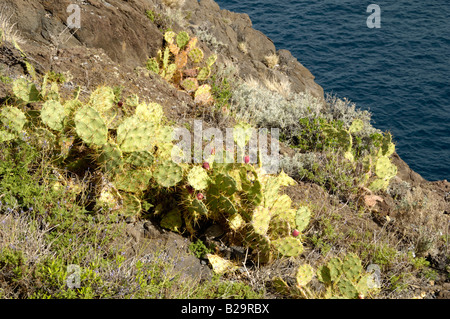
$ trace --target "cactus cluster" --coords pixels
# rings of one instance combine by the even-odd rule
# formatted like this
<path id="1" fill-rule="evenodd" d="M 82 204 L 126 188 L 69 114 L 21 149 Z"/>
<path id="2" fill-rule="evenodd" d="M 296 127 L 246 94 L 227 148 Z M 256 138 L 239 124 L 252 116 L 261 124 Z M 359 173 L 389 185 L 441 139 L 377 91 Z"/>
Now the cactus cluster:
<path id="1" fill-rule="evenodd" d="M 163 125 L 163 111 L 161 105 L 154 103 L 140 103 L 136 98 L 128 113 L 132 116 L 125 116 L 119 111 L 113 89 L 106 86 L 101 86 L 91 93 L 88 101 L 84 103 L 78 100 L 78 91 L 72 100 L 62 102 L 58 92 L 58 86 L 53 83 L 49 89 L 46 76 L 43 81 L 40 92 L 34 93 L 35 85 L 23 79 L 16 80 L 12 85 L 17 98 L 25 102 L 42 101 L 41 110 L 37 117 L 31 117 L 33 134 L 40 137 L 41 143 L 59 151 L 55 157 L 55 163 L 65 165 L 68 169 L 87 170 L 92 164 L 92 159 L 107 179 L 112 182 L 107 187 L 99 185 L 97 193 L 98 207 L 119 207 L 123 215 L 138 214 L 142 211 L 143 196 L 153 179 L 159 187 L 172 187 L 183 179 L 183 171 L 181 167 L 170 160 L 171 142 L 171 130 Z M 2 107 L 0 114 L 0 142 L 16 139 L 25 129 L 28 115 L 16 107 Z M 85 145 L 83 152 L 74 145 Z M 33 99 L 28 96 L 33 93 Z"/>
<path id="2" fill-rule="evenodd" d="M 397 167 L 391 162 L 389 158 L 395 151 L 395 146 L 392 142 L 392 136 L 389 132 L 383 135 L 380 146 L 367 155 L 362 158 L 362 162 L 365 170 L 363 180 L 366 186 L 372 191 L 386 190 L 391 179 L 397 175 Z M 324 124 L 323 134 L 329 139 L 335 140 L 339 148 L 343 150 L 343 156 L 351 162 L 355 164 L 355 155 L 352 149 L 353 147 L 353 135 L 362 131 L 364 127 L 363 121 L 359 119 L 355 119 L 348 129 L 342 128 L 337 128 L 329 124 Z M 372 178 L 374 172 L 375 174 L 376 178 Z"/>
<path id="3" fill-rule="evenodd" d="M 324 265 L 317 270 L 317 276 L 319 280 L 326 285 L 326 289 L 325 298 L 344 298 L 348 299 L 361 298 L 368 294 L 369 289 L 370 275 L 366 274 L 361 264 L 361 261 L 357 255 L 353 254 L 347 254 L 342 261 L 339 257 L 331 258 L 326 265 Z"/>
<path id="4" fill-rule="evenodd" d="M 2 107 L 0 114 L 0 139 L 4 140 L 17 138 L 24 131 L 40 137 L 56 151 L 54 163 L 74 172 L 85 172 L 94 168 L 94 176 L 101 176 L 95 183 L 95 207 L 99 210 L 117 211 L 124 216 L 141 214 L 148 207 L 147 200 L 160 195 L 177 200 L 162 206 L 158 213 L 162 227 L 175 231 L 187 230 L 193 236 L 202 227 L 201 222 L 213 221 L 222 223 L 241 241 L 249 245 L 263 263 L 279 256 L 298 256 L 303 250 L 300 233 L 307 227 L 311 213 L 307 207 L 293 208 L 289 196 L 280 194 L 281 187 L 296 183 L 285 174 L 267 175 L 259 168 L 249 163 L 226 163 L 214 162 L 214 158 L 221 154 L 212 154 L 209 162 L 199 164 L 177 164 L 171 160 L 173 129 L 164 125 L 165 121 L 161 105 L 154 103 L 141 103 L 137 97 L 128 98 L 119 108 L 112 88 L 102 86 L 93 91 L 86 102 L 79 101 L 77 93 L 72 100 L 63 101 L 59 95 L 57 87 L 49 88 L 44 84 L 40 93 L 41 111 L 27 119 L 27 114 L 15 107 Z M 188 59 L 200 59 L 201 51 L 195 50 L 195 41 L 179 33 L 175 40 L 168 35 L 169 50 L 179 65 L 184 63 L 178 55 L 186 52 Z M 243 148 L 249 141 L 248 131 L 252 128 L 241 124 L 243 135 L 235 136 L 236 142 Z M 207 64 L 211 65 L 216 58 L 209 58 Z M 18 88 L 24 85 L 21 81 L 14 84 Z M 25 125 L 30 119 L 34 125 Z M 228 155 L 225 150 L 222 155 L 225 159 Z M 207 94 L 197 90 L 194 94 Z"/>
<path id="5" fill-rule="evenodd" d="M 166 45 L 163 50 L 158 51 L 157 57 L 150 58 L 147 62 L 147 68 L 163 77 L 167 81 L 174 84 L 178 88 L 183 89 L 192 95 L 196 104 L 205 105 L 212 101 L 211 86 L 207 84 L 200 85 L 200 82 L 206 81 L 211 75 L 211 69 L 217 59 L 217 55 L 213 54 L 204 60 L 204 54 L 202 50 L 196 46 L 198 41 L 197 37 L 190 37 L 187 32 L 182 31 L 177 34 L 172 31 L 167 31 L 164 35 Z"/>

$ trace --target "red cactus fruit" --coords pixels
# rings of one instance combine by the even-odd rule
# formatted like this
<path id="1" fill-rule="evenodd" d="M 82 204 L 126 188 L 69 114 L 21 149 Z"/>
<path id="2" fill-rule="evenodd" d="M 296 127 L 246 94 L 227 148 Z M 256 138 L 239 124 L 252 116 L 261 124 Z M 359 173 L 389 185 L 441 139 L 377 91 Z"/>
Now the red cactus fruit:
<path id="1" fill-rule="evenodd" d="M 120 107 L 124 106 L 123 105 L 123 102 L 121 101 L 120 101 L 116 104 Z"/>
<path id="2" fill-rule="evenodd" d="M 292 236 L 296 237 L 299 236 L 300 232 L 296 229 L 294 229 L 292 233 Z"/>
<path id="3" fill-rule="evenodd" d="M 244 161 L 247 165 L 250 161 L 250 158 L 248 154 L 247 156 L 244 157 Z"/>
<path id="4" fill-rule="evenodd" d="M 208 162 L 204 162 L 203 164 L 203 168 L 207 170 L 211 169 L 210 168 L 210 166 Z"/>
<path id="5" fill-rule="evenodd" d="M 204 196 L 202 193 L 198 193 L 197 195 L 197 199 L 200 200 L 201 200 L 205 197 Z"/>

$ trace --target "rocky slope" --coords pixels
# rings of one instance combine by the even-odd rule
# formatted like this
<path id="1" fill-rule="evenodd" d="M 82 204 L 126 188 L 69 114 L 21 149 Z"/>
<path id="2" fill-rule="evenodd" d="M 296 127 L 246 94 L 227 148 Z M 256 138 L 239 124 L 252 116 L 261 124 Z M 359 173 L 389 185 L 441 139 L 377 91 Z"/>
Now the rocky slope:
<path id="1" fill-rule="evenodd" d="M 21 38 L 20 47 L 27 57 L 7 41 L 0 46 L 0 68 L 2 75 L 14 78 L 25 75 L 29 77 L 24 60 L 30 61 L 40 76 L 49 71 L 65 74 L 67 81 L 63 86 L 64 94 L 71 94 L 76 85 L 82 86 L 81 96 L 87 97 L 99 84 L 122 87 L 124 95 L 137 94 L 146 100 L 161 103 L 169 119 L 180 122 L 193 116 L 194 103 L 191 97 L 143 68 L 148 57 L 154 57 L 163 44 L 163 30 L 171 27 L 176 31 L 186 30 L 200 37 L 199 46 L 208 54 L 214 51 L 218 53 L 220 63 L 236 65 L 240 78 L 266 78 L 289 81 L 294 92 L 308 92 L 322 100 L 324 96 L 323 89 L 314 81 L 314 77 L 288 50 L 277 50 L 272 41 L 262 33 L 252 28 L 252 23 L 248 15 L 223 10 L 212 0 L 186 0 L 181 8 L 169 8 L 160 1 L 154 0 L 107 1 L 101 0 L 4 0 L 1 14 L 7 14 L 15 24 Z M 448 298 L 448 269 L 449 247 L 438 243 L 438 237 L 448 236 L 450 207 L 450 183 L 446 181 L 430 182 L 425 180 L 395 154 L 394 161 L 399 171 L 393 182 L 396 186 L 406 182 L 411 186 L 400 196 L 395 197 L 386 193 L 380 194 L 381 198 L 370 210 L 369 218 L 357 218 L 347 206 L 343 211 L 355 228 L 362 226 L 379 231 L 389 229 L 389 234 L 404 242 L 416 243 L 424 238 L 432 242 L 421 253 L 440 274 L 433 286 L 426 283 L 419 288 L 430 295 Z M 172 254 L 184 253 L 186 257 L 186 267 L 210 276 L 209 269 L 187 253 L 185 245 L 173 245 L 175 234 L 169 234 L 142 220 L 129 220 L 127 237 L 131 240 L 131 254 L 142 244 L 148 245 L 148 241 L 163 237 Z M 308 197 L 318 205 L 332 205 L 335 200 L 315 184 L 300 183 L 286 191 L 299 201 Z M 81 29 L 73 30 L 67 29 L 68 9 L 69 4 L 77 4 L 81 9 Z M 279 57 L 278 65 L 270 65 L 265 57 L 276 53 Z M 7 96 L 9 91 L 8 86 L 0 81 L 0 98 Z M 400 208 L 400 201 L 418 204 L 406 210 Z M 145 11 L 151 9 L 155 16 L 152 23 Z"/>

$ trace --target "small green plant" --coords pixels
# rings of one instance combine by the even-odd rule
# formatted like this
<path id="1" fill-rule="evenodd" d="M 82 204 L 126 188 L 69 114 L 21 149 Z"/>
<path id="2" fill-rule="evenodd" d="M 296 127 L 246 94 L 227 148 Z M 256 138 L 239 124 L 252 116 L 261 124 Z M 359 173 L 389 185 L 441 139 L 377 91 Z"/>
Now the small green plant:
<path id="1" fill-rule="evenodd" d="M 213 253 L 214 250 L 212 248 L 208 248 L 204 243 L 204 242 L 199 239 L 197 241 L 190 244 L 189 246 L 189 250 L 198 258 L 205 258 L 207 254 Z"/>

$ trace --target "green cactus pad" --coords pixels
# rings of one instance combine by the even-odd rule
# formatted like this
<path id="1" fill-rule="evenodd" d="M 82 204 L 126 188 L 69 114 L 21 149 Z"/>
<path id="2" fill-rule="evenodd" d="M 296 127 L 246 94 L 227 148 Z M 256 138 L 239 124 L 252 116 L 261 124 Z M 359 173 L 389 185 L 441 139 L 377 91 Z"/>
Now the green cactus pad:
<path id="1" fill-rule="evenodd" d="M 147 150 L 152 148 L 154 144 L 154 140 L 155 128 L 154 124 L 150 122 L 144 122 L 140 120 L 137 116 L 131 116 L 133 117 L 126 118 L 117 129 L 117 142 L 120 146 L 123 152 L 134 152 Z"/>
<path id="2" fill-rule="evenodd" d="M 391 162 L 388 157 L 384 156 L 381 156 L 377 161 L 375 167 L 375 172 L 378 177 L 387 180 L 392 178 L 396 176 L 397 174 L 397 167 L 393 164 Z"/>
<path id="3" fill-rule="evenodd" d="M 12 88 L 15 95 L 26 103 L 36 102 L 39 101 L 39 92 L 34 84 L 23 78 L 19 78 L 13 82 L 13 86 Z"/>
<path id="4" fill-rule="evenodd" d="M 160 69 L 159 68 L 159 64 L 156 58 L 150 58 L 149 60 L 148 58 L 146 65 L 147 69 L 155 73 L 159 74 Z"/>
<path id="5" fill-rule="evenodd" d="M 346 278 L 354 282 L 359 278 L 363 269 L 362 264 L 361 266 L 361 261 L 357 255 L 353 254 L 349 254 L 345 256 L 345 257 L 342 264 L 342 270 L 344 271 Z"/>
<path id="6" fill-rule="evenodd" d="M 41 119 L 47 126 L 56 131 L 61 131 L 64 127 L 64 120 L 66 115 L 65 108 L 57 101 L 49 100 L 42 105 L 41 114 Z"/>
<path id="7" fill-rule="evenodd" d="M 228 196 L 231 196 L 238 191 L 237 185 L 235 180 L 233 178 L 226 174 L 225 174 L 220 173 L 216 175 L 214 180 L 215 184 L 220 191 L 224 193 Z"/>
<path id="8" fill-rule="evenodd" d="M 142 208 L 141 203 L 137 197 L 131 194 L 126 193 L 122 193 L 122 206 L 119 212 L 126 217 L 129 216 L 134 216 L 139 215 L 142 210 Z"/>
<path id="9" fill-rule="evenodd" d="M 288 195 L 284 194 L 277 199 L 275 201 L 272 206 L 273 207 L 267 207 L 270 208 L 273 214 L 283 213 L 283 212 L 288 210 L 291 209 L 292 200 L 291 199 Z"/>
<path id="10" fill-rule="evenodd" d="M 161 220 L 161 224 L 160 222 L 161 227 L 168 229 L 172 231 L 178 232 L 181 230 L 182 224 L 182 216 L 181 212 L 177 209 L 174 209 L 165 214 Z"/>
<path id="11" fill-rule="evenodd" d="M 272 176 L 268 176 L 264 182 L 262 189 L 263 198 L 264 202 L 264 206 L 268 207 L 272 207 L 272 206 L 278 198 L 279 197 L 278 193 L 280 188 L 280 184 L 278 179 L 276 177 Z"/>
<path id="12" fill-rule="evenodd" d="M 284 256 L 292 257 L 300 255 L 303 251 L 303 246 L 301 242 L 297 239 L 292 237 L 286 237 L 284 238 L 280 238 L 273 241 L 272 240 L 272 245 L 276 248 L 278 252 Z"/>
<path id="13" fill-rule="evenodd" d="M 259 177 L 256 172 L 252 166 L 248 165 L 243 165 L 239 172 L 242 190 L 247 193 L 248 198 L 255 206 L 260 205 L 263 199 L 262 187 L 260 182 L 257 178 Z M 269 207 L 268 205 L 264 204 L 265 207 Z"/>
<path id="14" fill-rule="evenodd" d="M 182 88 L 188 92 L 190 93 L 194 92 L 198 89 L 199 85 L 198 84 L 198 80 L 195 78 L 185 78 L 181 83 Z"/>
<path id="15" fill-rule="evenodd" d="M 149 104 L 143 103 L 139 104 L 136 108 L 135 115 L 143 122 L 150 122 L 156 124 L 154 125 L 160 124 L 162 119 L 164 116 L 163 108 L 160 104 L 151 102 L 153 103 L 147 103 Z"/>
<path id="16" fill-rule="evenodd" d="M 197 76 L 197 80 L 199 81 L 203 81 L 207 80 L 210 76 L 211 75 L 211 71 L 210 67 L 207 66 L 200 69 Z"/>
<path id="17" fill-rule="evenodd" d="M 205 62 L 208 67 L 212 67 L 212 65 L 216 62 L 217 58 L 217 55 L 215 54 L 210 55 L 208 58 L 207 58 Z"/>
<path id="18" fill-rule="evenodd" d="M 349 132 L 352 133 L 356 133 L 362 131 L 364 127 L 364 122 L 362 121 L 363 120 L 357 119 L 353 121 L 349 129 Z"/>
<path id="19" fill-rule="evenodd" d="M 10 141 L 16 139 L 17 135 L 10 132 L 4 130 L 0 130 L 0 143 L 7 142 L 5 141 Z"/>
<path id="20" fill-rule="evenodd" d="M 392 137 L 391 133 L 386 133 L 383 137 L 381 148 L 382 152 L 383 155 L 387 157 L 391 156 L 395 151 L 395 144 L 392 143 Z"/>
<path id="21" fill-rule="evenodd" d="M 296 228 L 297 230 L 301 232 L 305 230 L 309 223 L 311 217 L 311 213 L 310 209 L 306 206 L 302 206 L 297 210 L 295 218 Z"/>
<path id="22" fill-rule="evenodd" d="M 153 163 L 154 159 L 153 155 L 149 152 L 147 151 L 140 151 L 136 152 L 132 152 L 128 157 L 125 162 L 128 163 L 137 167 L 150 167 Z"/>
<path id="23" fill-rule="evenodd" d="M 184 49 L 184 48 L 188 43 L 190 39 L 190 37 L 188 33 L 184 31 L 180 31 L 176 37 L 176 41 L 177 45 L 180 49 Z"/>
<path id="24" fill-rule="evenodd" d="M 99 87 L 91 94 L 89 104 L 100 113 L 106 124 L 109 125 L 113 122 L 117 115 L 117 110 L 115 102 L 115 96 L 114 92 L 112 88 L 107 86 Z"/>
<path id="25" fill-rule="evenodd" d="M 331 281 L 332 281 L 336 282 L 340 277 L 342 273 L 342 261 L 337 257 L 332 257 L 327 264 L 329 271 Z"/>
<path id="26" fill-rule="evenodd" d="M 194 98 L 194 102 L 197 104 L 201 105 L 205 105 L 213 101 L 212 95 L 211 92 L 211 86 L 207 84 L 206 84 L 199 86 L 199 88 L 195 91 Z"/>
<path id="27" fill-rule="evenodd" d="M 141 170 L 135 170 L 127 171 L 121 174 L 118 174 L 114 183 L 117 189 L 133 193 L 137 193 L 141 191 L 145 191 L 147 189 L 151 175 L 151 171 L 143 169 Z"/>
<path id="28" fill-rule="evenodd" d="M 122 153 L 120 149 L 117 144 L 111 143 L 105 143 L 100 149 L 100 154 L 98 160 L 103 167 L 106 173 L 113 175 L 117 174 L 122 171 L 123 165 L 123 160 Z"/>
<path id="29" fill-rule="evenodd" d="M 210 179 L 206 170 L 201 167 L 197 166 L 193 166 L 189 172 L 187 176 L 188 183 L 195 189 L 198 190 L 202 190 L 207 188 L 209 184 Z"/>
<path id="30" fill-rule="evenodd" d="M 389 185 L 389 180 L 381 179 L 375 179 L 368 187 L 372 192 L 376 192 L 382 190 L 386 190 Z"/>
<path id="31" fill-rule="evenodd" d="M 176 64 L 172 63 L 173 64 L 168 65 L 167 70 L 166 68 L 164 77 L 167 81 L 171 81 L 175 72 L 177 69 L 177 68 Z"/>
<path id="32" fill-rule="evenodd" d="M 171 161 L 167 161 L 158 165 L 154 171 L 153 176 L 159 185 L 166 187 L 170 187 L 174 186 L 179 183 L 182 179 L 183 175 L 183 171 L 181 167 L 177 164 Z"/>
<path id="33" fill-rule="evenodd" d="M 194 48 L 190 50 L 188 55 L 191 60 L 195 63 L 200 63 L 203 59 L 204 55 L 203 51 L 199 48 Z"/>
<path id="34" fill-rule="evenodd" d="M 307 285 L 313 278 L 315 273 L 313 268 L 308 264 L 304 264 L 299 266 L 297 270 L 296 277 L 297 285 L 301 287 Z"/>
<path id="35" fill-rule="evenodd" d="M 15 107 L 11 107 L 7 106 L 2 108 L 0 114 L 0 119 L 5 129 L 11 133 L 17 133 L 21 132 L 23 128 L 27 121 L 25 114 L 19 109 Z M 9 134 L 4 133 L 6 134 L 5 136 Z"/>
<path id="36" fill-rule="evenodd" d="M 331 284 L 332 281 L 331 278 L 330 270 L 325 264 L 317 269 L 316 275 L 317 275 L 319 281 L 323 283 L 330 284 Z"/>
<path id="37" fill-rule="evenodd" d="M 247 232 L 245 239 L 246 244 L 253 249 L 253 252 L 256 256 L 256 260 L 261 263 L 269 263 L 272 258 L 271 241 L 267 235 L 261 235 L 254 232 Z"/>
<path id="38" fill-rule="evenodd" d="M 254 232 L 261 235 L 265 235 L 268 231 L 271 217 L 271 213 L 270 212 L 267 208 L 262 206 L 259 206 L 254 209 L 251 222 Z"/>
<path id="39" fill-rule="evenodd" d="M 208 209 L 206 205 L 201 201 L 196 198 L 194 198 L 187 207 L 189 212 L 192 214 L 198 214 L 204 216 L 208 216 Z"/>
<path id="40" fill-rule="evenodd" d="M 272 239 L 277 239 L 289 236 L 291 233 L 291 226 L 288 220 L 277 215 L 273 216 L 270 222 L 268 233 Z"/>
<path id="41" fill-rule="evenodd" d="M 342 279 L 337 282 L 337 287 L 343 297 L 347 299 L 353 299 L 358 297 L 358 291 L 354 285 L 350 280 L 346 279 Z"/>
<path id="42" fill-rule="evenodd" d="M 106 124 L 100 115 L 98 111 L 89 106 L 85 106 L 77 111 L 74 118 L 75 126 L 76 131 L 78 135 L 84 142 L 88 144 L 92 144 L 100 146 L 106 143 L 108 134 L 108 130 Z"/>
<path id="43" fill-rule="evenodd" d="M 241 228 L 245 226 L 245 221 L 240 214 L 232 214 L 228 219 L 228 224 L 231 229 L 235 231 L 237 231 L 241 229 Z"/>
<path id="44" fill-rule="evenodd" d="M 297 184 L 297 182 L 286 174 L 283 170 L 278 174 L 277 179 L 277 183 L 281 186 L 293 186 Z"/>
<path id="45" fill-rule="evenodd" d="M 172 44 L 174 42 L 174 38 L 176 35 L 176 33 L 172 31 L 167 31 L 166 33 L 165 31 L 164 37 L 165 41 L 170 44 Z"/>

